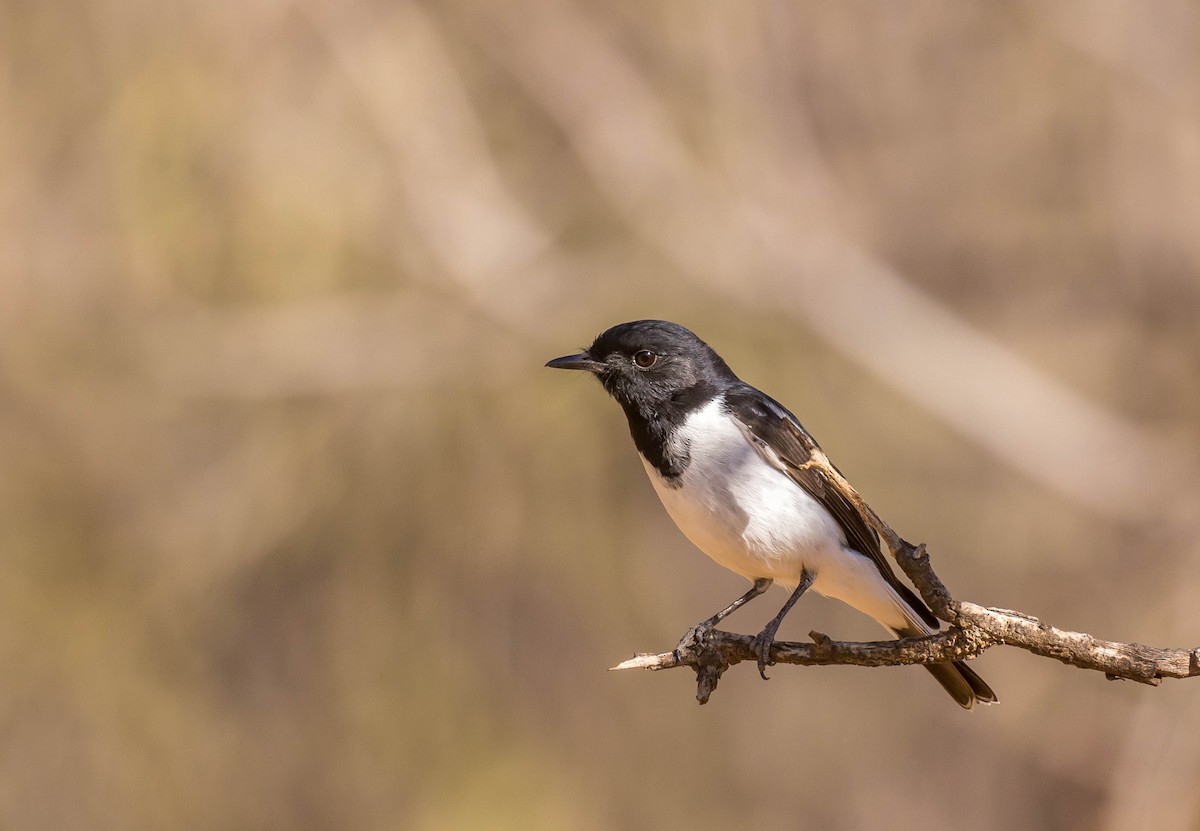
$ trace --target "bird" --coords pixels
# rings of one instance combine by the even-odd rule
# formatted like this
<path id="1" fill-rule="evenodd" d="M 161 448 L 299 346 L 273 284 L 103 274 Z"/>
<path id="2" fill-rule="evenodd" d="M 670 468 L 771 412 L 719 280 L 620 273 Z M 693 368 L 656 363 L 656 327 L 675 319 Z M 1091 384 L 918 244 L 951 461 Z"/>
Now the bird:
<path id="1" fill-rule="evenodd" d="M 882 624 L 896 638 L 930 635 L 940 630 L 939 621 L 917 595 L 898 579 L 880 548 L 880 540 L 843 486 L 810 461 L 823 451 L 795 415 L 771 397 L 740 379 L 716 351 L 686 327 L 663 320 L 637 320 L 613 326 L 596 337 L 582 352 L 549 360 L 546 367 L 591 373 L 623 409 L 636 450 L 659 500 L 684 535 L 713 561 L 753 582 L 751 588 L 725 608 L 690 629 L 683 639 L 706 636 L 721 620 L 777 584 L 791 592 L 783 608 L 752 641 L 764 680 L 776 631 L 791 608 L 808 588 L 845 603 Z M 964 661 L 924 665 L 962 708 L 998 701 L 994 692 Z"/>

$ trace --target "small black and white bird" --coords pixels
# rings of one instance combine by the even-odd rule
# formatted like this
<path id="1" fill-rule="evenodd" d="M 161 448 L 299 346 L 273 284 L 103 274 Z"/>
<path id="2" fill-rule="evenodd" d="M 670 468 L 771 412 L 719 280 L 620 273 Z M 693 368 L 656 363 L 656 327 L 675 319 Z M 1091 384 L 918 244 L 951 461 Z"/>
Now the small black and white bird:
<path id="1" fill-rule="evenodd" d="M 671 517 L 689 540 L 717 563 L 753 581 L 752 589 L 688 633 L 702 633 L 777 582 L 792 592 L 781 611 L 754 640 L 761 674 L 767 664 L 774 636 L 785 615 L 807 588 L 844 602 L 878 621 L 898 638 L 926 635 L 939 630 L 939 622 L 923 602 L 895 576 L 880 547 L 879 538 L 837 483 L 807 463 L 818 446 L 794 415 L 772 398 L 740 380 L 716 352 L 685 327 L 665 321 L 643 320 L 617 325 L 598 336 L 584 352 L 551 360 L 546 367 L 592 372 L 624 410 L 633 439 L 651 483 Z M 994 692 L 962 661 L 925 666 L 963 708 L 997 701 Z"/>

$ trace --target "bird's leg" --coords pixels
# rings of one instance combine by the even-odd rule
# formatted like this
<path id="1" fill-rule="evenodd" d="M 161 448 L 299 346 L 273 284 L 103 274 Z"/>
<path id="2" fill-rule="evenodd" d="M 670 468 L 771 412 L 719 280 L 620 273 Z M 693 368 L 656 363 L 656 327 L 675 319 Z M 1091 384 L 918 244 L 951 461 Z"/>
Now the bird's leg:
<path id="1" fill-rule="evenodd" d="M 770 652 L 775 635 L 785 616 L 797 601 L 812 584 L 813 576 L 806 569 L 802 569 L 801 577 L 799 583 L 780 611 L 754 639 L 751 647 L 758 657 L 758 667 L 761 677 L 765 680 L 769 680 L 765 672 L 766 665 L 775 663 L 770 659 Z"/>
<path id="2" fill-rule="evenodd" d="M 726 617 L 751 600 L 766 592 L 773 582 L 771 578 L 759 578 L 754 581 L 753 585 L 746 593 L 712 616 L 690 628 L 680 640 L 675 650 L 677 657 L 681 649 L 691 648 L 702 643 L 715 626 Z"/>

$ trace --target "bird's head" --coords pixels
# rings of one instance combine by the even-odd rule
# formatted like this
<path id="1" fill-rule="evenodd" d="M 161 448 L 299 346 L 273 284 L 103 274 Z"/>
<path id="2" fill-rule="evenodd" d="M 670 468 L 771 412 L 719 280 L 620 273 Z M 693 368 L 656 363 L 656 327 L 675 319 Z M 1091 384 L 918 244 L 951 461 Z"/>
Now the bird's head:
<path id="1" fill-rule="evenodd" d="M 710 396 L 737 379 L 719 355 L 689 330 L 677 324 L 659 320 L 641 320 L 617 325 L 600 334 L 583 353 L 553 359 L 545 365 L 552 368 L 581 370 L 594 373 L 609 393 L 628 411 L 632 409 L 648 414 L 676 405 L 686 405 L 693 399 Z"/>

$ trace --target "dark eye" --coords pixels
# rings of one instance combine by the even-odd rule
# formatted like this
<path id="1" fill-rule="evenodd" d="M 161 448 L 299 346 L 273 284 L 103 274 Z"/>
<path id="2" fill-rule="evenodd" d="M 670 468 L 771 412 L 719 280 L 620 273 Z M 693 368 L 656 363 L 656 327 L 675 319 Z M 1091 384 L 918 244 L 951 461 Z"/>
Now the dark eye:
<path id="1" fill-rule="evenodd" d="M 658 356 L 654 353 L 648 350 L 640 350 L 633 357 L 634 362 L 639 368 L 646 369 L 650 368 L 656 363 Z"/>

